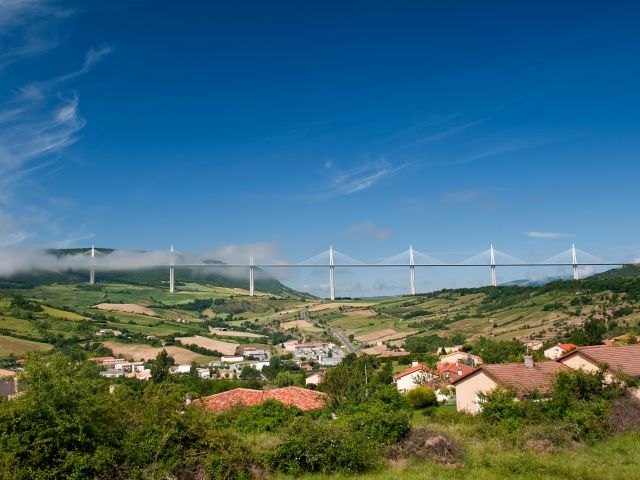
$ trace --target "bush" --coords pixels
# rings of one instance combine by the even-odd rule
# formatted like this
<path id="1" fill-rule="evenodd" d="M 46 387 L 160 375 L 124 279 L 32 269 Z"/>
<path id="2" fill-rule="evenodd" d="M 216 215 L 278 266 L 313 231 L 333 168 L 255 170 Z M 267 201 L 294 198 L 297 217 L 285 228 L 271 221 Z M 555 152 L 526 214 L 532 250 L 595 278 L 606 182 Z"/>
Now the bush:
<path id="1" fill-rule="evenodd" d="M 412 406 L 417 409 L 421 409 L 437 405 L 437 397 L 433 389 L 426 387 L 418 386 L 408 391 L 406 394 L 407 399 Z"/>
<path id="2" fill-rule="evenodd" d="M 411 426 L 409 412 L 402 410 L 395 410 L 385 409 L 380 406 L 366 406 L 364 405 L 353 413 L 339 417 L 339 422 L 344 424 L 350 431 L 361 433 L 368 439 L 378 444 L 385 444 L 390 445 L 396 443 L 405 437 L 410 430 Z"/>
<path id="3" fill-rule="evenodd" d="M 338 423 L 325 420 L 313 420 L 308 417 L 300 417 L 294 421 L 282 436 L 283 440 L 269 456 L 269 462 L 272 468 L 295 475 L 305 472 L 322 472 L 327 473 L 339 471 L 353 473 L 365 471 L 373 466 L 379 450 L 378 446 L 361 433 L 349 431 L 346 427 Z"/>
<path id="4" fill-rule="evenodd" d="M 287 406 L 278 401 L 270 399 L 258 405 L 243 407 L 223 413 L 217 416 L 216 423 L 230 427 L 235 430 L 245 433 L 267 432 L 278 430 L 289 424 L 295 418 L 302 415 L 302 411 L 294 407 Z"/>

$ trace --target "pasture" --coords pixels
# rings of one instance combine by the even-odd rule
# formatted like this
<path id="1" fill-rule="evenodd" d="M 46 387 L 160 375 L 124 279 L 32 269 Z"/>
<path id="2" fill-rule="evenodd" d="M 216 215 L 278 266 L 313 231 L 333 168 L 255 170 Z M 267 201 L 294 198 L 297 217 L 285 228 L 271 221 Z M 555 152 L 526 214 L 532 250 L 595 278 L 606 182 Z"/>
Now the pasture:
<path id="1" fill-rule="evenodd" d="M 113 351 L 114 355 L 119 356 L 136 361 L 142 361 L 153 360 L 163 349 L 163 347 L 154 347 L 144 344 L 135 344 L 121 343 L 113 341 L 107 341 L 102 344 Z M 170 356 L 174 358 L 177 364 L 188 364 L 193 362 L 200 363 L 205 363 L 212 360 L 213 357 L 198 354 L 187 349 L 175 346 L 168 346 L 164 348 Z"/>

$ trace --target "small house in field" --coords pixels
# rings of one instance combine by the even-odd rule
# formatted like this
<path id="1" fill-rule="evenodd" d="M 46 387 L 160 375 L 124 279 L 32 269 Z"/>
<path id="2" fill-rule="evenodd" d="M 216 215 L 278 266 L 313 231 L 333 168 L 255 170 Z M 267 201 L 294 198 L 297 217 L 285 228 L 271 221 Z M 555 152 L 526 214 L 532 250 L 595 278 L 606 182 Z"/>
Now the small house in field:
<path id="1" fill-rule="evenodd" d="M 429 367 L 414 361 L 412 366 L 394 376 L 394 381 L 399 392 L 406 392 L 421 385 L 424 385 L 434 380 L 439 378 L 438 373 Z"/>
<path id="2" fill-rule="evenodd" d="M 324 375 L 324 371 L 320 371 L 312 374 L 307 377 L 306 376 L 305 383 L 307 385 L 317 385 L 321 382 Z"/>
<path id="3" fill-rule="evenodd" d="M 469 365 L 474 367 L 482 364 L 482 360 L 479 356 L 473 355 L 469 353 L 461 351 L 456 351 L 445 355 L 440 356 L 437 363 L 438 365 L 447 364 L 457 364 L 461 363 Z"/>
<path id="4" fill-rule="evenodd" d="M 558 344 L 545 350 L 544 353 L 545 357 L 554 360 L 560 357 L 568 352 L 577 348 L 576 344 L 568 343 Z"/>
<path id="5" fill-rule="evenodd" d="M 518 398 L 525 398 L 533 394 L 548 395 L 554 378 L 559 371 L 570 369 L 565 365 L 557 361 L 534 362 L 531 356 L 526 356 L 524 362 L 520 363 L 482 365 L 452 383 L 456 390 L 456 405 L 458 411 L 474 414 L 480 413 L 482 406 L 482 395 L 500 386 L 514 390 Z"/>

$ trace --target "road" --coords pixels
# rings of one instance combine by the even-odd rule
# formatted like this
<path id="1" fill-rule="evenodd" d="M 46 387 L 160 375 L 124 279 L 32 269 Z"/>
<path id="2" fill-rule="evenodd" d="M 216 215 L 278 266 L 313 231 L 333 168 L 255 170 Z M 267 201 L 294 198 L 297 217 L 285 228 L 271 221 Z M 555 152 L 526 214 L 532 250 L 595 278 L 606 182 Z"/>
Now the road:
<path id="1" fill-rule="evenodd" d="M 357 351 L 349 342 L 344 336 L 342 333 L 341 333 L 336 329 L 331 327 L 327 327 L 331 333 L 337 337 L 340 340 L 350 353 L 357 353 Z"/>

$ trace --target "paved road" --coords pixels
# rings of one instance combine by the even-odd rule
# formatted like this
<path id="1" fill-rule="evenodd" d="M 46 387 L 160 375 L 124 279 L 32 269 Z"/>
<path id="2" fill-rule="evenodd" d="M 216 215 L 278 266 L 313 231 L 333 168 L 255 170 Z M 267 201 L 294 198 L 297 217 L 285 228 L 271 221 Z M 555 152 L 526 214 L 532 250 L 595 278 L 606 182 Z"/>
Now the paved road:
<path id="1" fill-rule="evenodd" d="M 344 335 L 334 328 L 330 327 L 328 327 L 328 328 L 332 334 L 333 334 L 340 340 L 350 353 L 357 353 L 357 351 L 349 342 L 344 336 L 342 336 Z"/>

